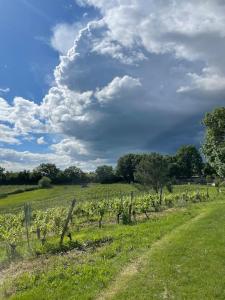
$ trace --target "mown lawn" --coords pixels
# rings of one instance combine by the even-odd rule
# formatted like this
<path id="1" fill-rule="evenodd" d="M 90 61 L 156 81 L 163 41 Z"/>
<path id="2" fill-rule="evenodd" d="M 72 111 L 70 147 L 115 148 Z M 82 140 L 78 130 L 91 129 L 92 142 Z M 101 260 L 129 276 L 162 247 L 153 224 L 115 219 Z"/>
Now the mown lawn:
<path id="1" fill-rule="evenodd" d="M 151 250 L 147 253 L 138 266 L 138 271 L 126 281 L 126 285 L 118 285 L 114 290 L 113 295 L 106 291 L 104 299 L 113 299 L 117 300 L 122 299 L 184 299 L 196 300 L 203 299 L 225 299 L 225 222 L 225 203 L 218 203 L 208 208 L 202 216 L 194 221 L 187 223 L 167 236 Z"/>

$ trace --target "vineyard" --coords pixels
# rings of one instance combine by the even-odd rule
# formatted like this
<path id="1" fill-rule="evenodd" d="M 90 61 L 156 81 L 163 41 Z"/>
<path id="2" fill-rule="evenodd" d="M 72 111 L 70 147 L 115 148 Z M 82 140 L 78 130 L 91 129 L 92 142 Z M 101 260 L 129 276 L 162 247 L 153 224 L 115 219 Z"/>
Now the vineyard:
<path id="1" fill-rule="evenodd" d="M 53 251 L 57 252 L 83 246 L 77 244 L 76 240 L 73 240 L 76 233 L 81 228 L 89 226 L 95 226 L 99 228 L 108 223 L 114 223 L 126 225 L 139 223 L 144 219 L 148 220 L 152 214 L 161 212 L 174 207 L 184 207 L 191 203 L 205 202 L 209 200 L 209 196 L 206 192 L 188 192 L 187 190 L 183 193 L 178 193 L 166 194 L 161 201 L 157 194 L 142 192 L 121 193 L 116 196 L 110 196 L 110 192 L 104 197 L 86 201 L 79 201 L 74 199 L 70 205 L 51 208 L 44 210 L 32 210 L 31 204 L 26 203 L 21 211 L 17 213 L 0 214 L 0 240 L 2 244 L 1 250 L 5 252 L 7 259 L 11 260 L 22 255 L 20 252 L 21 246 L 24 252 L 24 246 L 27 245 L 27 252 L 31 255 L 37 255 L 49 251 Z M 53 240 L 55 244 L 54 249 L 48 247 Z"/>
<path id="2" fill-rule="evenodd" d="M 0 198 L 0 213 L 3 213 L 21 211 L 23 208 L 24 203 L 30 203 L 33 209 L 44 209 L 59 206 L 68 206 L 71 201 L 76 194 L 76 200 L 83 201 L 95 199 L 103 199 L 107 195 L 112 198 L 115 194 L 122 193 L 128 193 L 132 191 L 138 191 L 140 186 L 125 184 L 116 184 L 107 184 L 103 185 L 99 184 L 91 184 L 87 187 L 83 187 L 78 185 L 56 185 L 49 189 L 38 189 L 34 186 L 0 186 L 0 195 L 3 195 Z M 18 194 L 18 191 L 24 190 L 24 192 Z"/>
<path id="3" fill-rule="evenodd" d="M 202 252 L 202 268 L 209 261 L 207 268 L 208 272 L 202 273 L 202 281 L 211 279 L 211 274 L 217 274 L 215 278 L 219 278 L 220 267 L 212 271 L 211 267 L 222 263 L 223 256 L 221 252 L 220 240 L 224 240 L 223 224 L 225 207 L 224 202 L 224 190 L 210 187 L 195 185 L 175 186 L 173 193 L 164 192 L 162 199 L 152 191 L 145 191 L 135 186 L 127 185 L 118 185 L 104 186 L 96 185 L 84 189 L 76 187 L 55 187 L 50 190 L 34 190 L 20 195 L 26 199 L 32 192 L 34 196 L 41 192 L 46 193 L 46 209 L 38 200 L 26 202 L 15 210 L 0 213 L 0 299 L 32 299 L 36 300 L 59 299 L 132 299 L 132 295 L 139 295 L 140 286 L 147 284 L 145 292 L 150 300 L 155 287 L 156 299 L 160 299 L 164 289 L 164 281 L 172 284 L 172 288 L 175 281 L 176 286 L 180 286 L 180 280 L 186 280 L 186 272 L 180 273 L 179 269 L 170 272 L 171 264 L 177 268 L 178 260 L 180 265 L 187 263 L 187 270 L 191 276 L 199 276 L 199 271 L 194 269 L 192 264 L 198 265 L 199 256 Z M 157 249 L 155 256 L 148 261 L 155 262 L 155 278 L 145 276 L 138 278 L 134 276 L 132 285 L 127 284 L 120 286 L 123 282 L 132 279 L 132 273 L 137 267 L 133 267 L 134 262 L 143 263 L 141 271 L 148 262 L 145 258 L 147 254 L 151 255 L 152 249 Z M 178 232 L 180 237 L 184 237 L 182 243 L 178 242 L 169 243 L 170 251 L 165 247 L 161 247 L 161 241 L 171 234 L 176 240 Z M 212 298 L 215 285 L 222 286 L 220 281 L 213 282 L 205 287 L 205 293 Z M 66 191 L 64 200 L 61 195 L 48 201 L 47 196 L 57 193 L 55 191 Z M 185 232 L 196 222 L 200 226 L 197 232 L 194 226 L 192 234 Z M 195 284 L 187 282 L 189 292 L 192 288 L 196 291 Z M 220 254 L 210 255 L 206 260 L 205 255 L 213 251 Z M 214 258 L 221 256 L 221 261 L 216 262 Z M 152 274 L 150 266 L 145 272 Z M 150 283 L 151 289 L 147 285 L 149 279 L 154 281 Z M 182 255 L 186 251 L 187 262 Z M 74 189 L 80 192 L 75 197 Z M 168 253 L 168 258 L 164 261 L 165 253 Z M 169 273 L 163 274 L 168 266 Z M 216 227 L 212 226 L 213 222 L 218 222 Z M 19 195 L 11 195 L 9 199 L 14 197 Z M 205 219 L 205 215 L 209 215 L 209 219 Z M 199 247 L 200 242 L 206 244 Z M 158 285 L 163 277 L 162 285 Z M 134 285 L 138 279 L 140 284 Z M 111 296 L 117 291 L 115 297 Z M 183 298 L 178 295 L 176 299 Z M 170 263 L 170 259 L 176 260 Z M 172 277 L 167 276 L 171 273 Z"/>

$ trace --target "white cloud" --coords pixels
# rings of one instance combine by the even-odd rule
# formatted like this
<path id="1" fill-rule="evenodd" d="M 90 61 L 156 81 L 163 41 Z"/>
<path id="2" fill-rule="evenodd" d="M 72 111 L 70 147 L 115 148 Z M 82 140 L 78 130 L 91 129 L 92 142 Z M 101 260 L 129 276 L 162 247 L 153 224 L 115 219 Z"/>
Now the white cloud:
<path id="1" fill-rule="evenodd" d="M 0 157 L 1 165 L 7 168 L 14 170 L 18 168 L 19 169 L 31 169 L 35 167 L 41 163 L 48 163 L 46 162 L 54 163 L 61 167 L 63 167 L 71 162 L 69 157 L 65 156 L 64 157 L 60 157 L 53 153 L 44 154 L 40 153 L 35 153 L 27 151 L 22 152 L 11 149 L 4 148 L 0 148 Z"/>
<path id="2" fill-rule="evenodd" d="M 10 88 L 0 88 L 0 93 L 9 93 L 10 92 Z"/>
<path id="3" fill-rule="evenodd" d="M 207 67 L 217 67 L 224 74 L 225 62 L 224 54 L 225 48 L 225 16 L 224 12 L 225 6 L 225 2 L 220 0 L 197 1 L 193 0 L 189 1 L 182 0 L 156 1 L 150 0 L 146 2 L 146 0 L 120 0 L 82 0 L 82 5 L 92 5 L 98 8 L 102 13 L 104 22 L 109 30 L 99 45 L 95 47 L 99 51 L 113 55 L 117 54 L 118 48 L 122 46 L 133 48 L 144 47 L 149 53 L 162 54 L 169 53 L 178 58 L 186 59 L 190 61 L 197 60 L 203 61 Z M 110 43 L 107 41 L 115 41 Z"/>
<path id="4" fill-rule="evenodd" d="M 21 135 L 26 134 L 30 132 L 36 132 L 44 130 L 44 126 L 40 120 L 40 109 L 39 105 L 31 101 L 25 99 L 21 97 L 15 97 L 12 105 L 9 105 L 6 100 L 0 98 L 0 121 L 6 122 L 14 125 L 13 130 Z"/>
<path id="5" fill-rule="evenodd" d="M 79 24 L 60 24 L 54 30 L 52 44 L 62 55 L 54 73 L 55 78 L 54 85 L 48 92 L 40 104 L 17 97 L 11 105 L 0 97 L 0 120 L 10 124 L 13 134 L 8 140 L 32 133 L 41 133 L 62 134 L 63 139 L 49 148 L 55 153 L 39 157 L 44 160 L 56 161 L 61 155 L 66 165 L 75 162 L 81 164 L 84 155 L 88 165 L 95 164 L 93 157 L 100 157 L 100 162 L 109 157 L 113 159 L 127 151 L 170 149 L 182 143 L 191 143 L 201 129 L 193 124 L 199 122 L 204 112 L 219 104 L 225 91 L 225 17 L 224 13 L 225 3 L 219 0 L 198 1 L 172 0 L 165 1 L 141 0 L 79 0 L 82 5 L 93 5 L 100 11 L 102 19 L 90 22 L 82 30 Z M 211 101 L 205 100 L 206 94 L 211 96 Z M 170 136 L 176 137 L 176 141 L 169 141 Z M 28 160 L 31 154 L 25 153 Z M 16 153 L 20 158 L 25 155 Z"/>
<path id="6" fill-rule="evenodd" d="M 94 116 L 95 115 L 91 115 L 88 109 L 91 105 L 91 97 L 93 93 L 92 91 L 89 91 L 82 93 L 75 92 L 70 90 L 65 86 L 59 86 L 50 89 L 49 93 L 46 95 L 40 108 L 42 112 L 42 116 L 48 120 L 49 130 L 58 133 L 66 133 L 66 131 L 71 129 L 71 126 L 79 125 L 80 124 L 84 124 L 93 120 Z"/>
<path id="7" fill-rule="evenodd" d="M 86 171 L 91 170 L 95 170 L 97 166 L 107 163 L 107 160 L 97 158 L 95 159 L 83 161 L 76 160 L 67 155 L 52 153 L 43 154 L 41 153 L 35 153 L 27 151 L 17 151 L 12 149 L 4 148 L 0 148 L 0 156 L 1 166 L 9 170 L 17 171 L 18 170 L 28 169 L 32 169 L 36 167 L 42 163 L 52 163 L 56 164 L 59 168 L 63 169 L 71 165 L 75 165 Z"/>
<path id="8" fill-rule="evenodd" d="M 198 51 L 192 43 L 197 35 L 199 37 L 206 34 L 210 37 L 211 32 L 223 38 L 225 34 L 225 16 L 223 12 L 225 5 L 222 1 L 218 0 L 198 1 L 193 0 L 189 1 L 181 0 L 158 1 L 150 0 L 146 2 L 146 0 L 119 0 L 83 0 L 82 4 L 92 5 L 100 9 L 102 13 L 105 22 L 110 30 L 112 38 L 120 42 L 126 46 L 132 46 L 136 44 L 142 44 L 148 51 L 156 53 L 175 52 L 179 56 L 191 59 L 203 54 Z M 201 50 L 207 51 L 207 49 L 202 48 Z"/>
<path id="9" fill-rule="evenodd" d="M 42 145 L 43 145 L 47 144 L 44 138 L 45 137 L 41 137 L 37 139 L 37 144 Z"/>
<path id="10" fill-rule="evenodd" d="M 120 98 L 126 97 L 126 98 L 134 92 L 134 90 L 141 87 L 140 79 L 136 79 L 129 76 L 124 76 L 123 78 L 117 77 L 113 79 L 114 80 L 101 90 L 98 90 L 95 94 L 96 98 L 102 103 L 106 102 Z"/>
<path id="11" fill-rule="evenodd" d="M 20 142 L 15 131 L 11 130 L 13 129 L 5 125 L 1 124 L 0 125 L 0 142 L 8 144 L 20 144 Z"/>
<path id="12" fill-rule="evenodd" d="M 67 155 L 72 158 L 76 158 L 79 155 L 85 155 L 85 156 L 89 154 L 87 149 L 87 145 L 83 145 L 85 144 L 80 141 L 73 138 L 62 139 L 58 144 L 53 144 L 51 147 L 52 151 L 53 149 L 55 153 L 59 155 Z"/>
<path id="13" fill-rule="evenodd" d="M 187 93 L 196 90 L 201 91 L 208 94 L 212 96 L 213 92 L 215 94 L 225 94 L 225 77 L 224 75 L 220 73 L 216 73 L 216 70 L 212 70 L 207 68 L 202 70 L 203 71 L 201 75 L 199 75 L 195 73 L 188 73 L 191 83 L 189 86 L 183 86 L 178 89 L 178 93 Z"/>
<path id="14" fill-rule="evenodd" d="M 68 51 L 68 50 L 72 48 L 77 37 L 78 37 L 79 33 L 83 26 L 81 23 L 76 23 L 72 24 L 60 23 L 62 24 L 57 24 L 53 29 L 53 35 L 51 38 L 51 44 L 54 49 L 60 53 L 65 55 Z"/>

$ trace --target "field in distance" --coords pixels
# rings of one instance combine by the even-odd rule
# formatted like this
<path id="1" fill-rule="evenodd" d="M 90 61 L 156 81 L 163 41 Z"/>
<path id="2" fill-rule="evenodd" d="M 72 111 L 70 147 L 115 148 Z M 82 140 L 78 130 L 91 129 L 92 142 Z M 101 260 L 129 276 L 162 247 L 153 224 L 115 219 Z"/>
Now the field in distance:
<path id="1" fill-rule="evenodd" d="M 62 185 L 54 186 L 49 189 L 38 189 L 31 191 L 26 191 L 22 193 L 7 196 L 6 194 L 13 191 L 20 189 L 26 189 L 30 187 L 28 186 L 0 186 L 0 195 L 4 195 L 0 199 L 0 213 L 5 212 L 9 212 L 15 210 L 19 210 L 22 208 L 23 204 L 28 202 L 32 204 L 32 208 L 37 209 L 47 208 L 54 207 L 60 205 L 67 205 L 75 198 L 78 200 L 89 200 L 100 199 L 107 197 L 112 197 L 116 194 L 125 193 L 129 193 L 132 191 L 138 191 L 138 186 L 134 185 L 124 184 L 117 183 L 119 184 L 91 184 L 86 187 L 82 187 L 78 185 Z M 32 188 L 34 186 L 29 186 Z"/>
<path id="2" fill-rule="evenodd" d="M 83 187 L 79 185 L 58 185 L 53 187 L 49 189 L 38 189 L 37 186 L 17 185 L 11 185 L 0 186 L 0 213 L 9 212 L 19 210 L 23 207 L 24 203 L 31 203 L 33 209 L 44 209 L 58 206 L 62 206 L 67 205 L 75 198 L 80 201 L 93 200 L 101 200 L 108 197 L 111 198 L 118 195 L 123 194 L 128 194 L 132 192 L 139 192 L 145 190 L 140 185 L 132 184 L 128 184 L 118 183 L 116 184 L 91 184 L 86 187 Z M 205 186 L 197 185 L 181 185 L 179 186 L 174 186 L 174 192 L 179 193 L 187 191 L 199 191 L 205 188 Z M 9 193 L 12 193 L 19 190 L 25 190 L 22 193 L 6 195 Z M 35 189 L 31 191 L 25 191 L 28 189 Z M 166 190 L 163 192 L 167 192 Z"/>

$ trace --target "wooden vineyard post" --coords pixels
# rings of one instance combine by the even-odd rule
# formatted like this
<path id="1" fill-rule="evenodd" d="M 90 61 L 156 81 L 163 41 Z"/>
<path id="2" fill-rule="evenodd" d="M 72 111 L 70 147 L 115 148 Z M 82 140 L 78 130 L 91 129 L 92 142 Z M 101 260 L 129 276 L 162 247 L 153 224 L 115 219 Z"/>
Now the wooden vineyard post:
<path id="1" fill-rule="evenodd" d="M 129 214 L 129 223 L 133 222 L 132 221 L 132 214 L 133 202 L 134 194 L 132 190 L 130 197 L 130 202 L 128 216 Z"/>
<path id="2" fill-rule="evenodd" d="M 69 222 L 71 221 L 73 212 L 76 202 L 76 200 L 74 199 L 71 204 L 71 206 L 68 213 L 64 226 L 62 232 L 60 239 L 60 247 L 62 246 L 64 238 L 68 228 Z"/>
<path id="3" fill-rule="evenodd" d="M 29 250 L 30 250 L 30 245 L 29 232 L 29 228 L 31 221 L 31 208 L 30 204 L 25 203 L 24 206 L 24 216 L 25 222 L 26 234 L 27 242 Z"/>
<path id="4" fill-rule="evenodd" d="M 162 200 L 163 192 L 163 188 L 161 184 L 160 186 L 159 195 L 159 199 L 160 207 L 162 204 Z"/>

